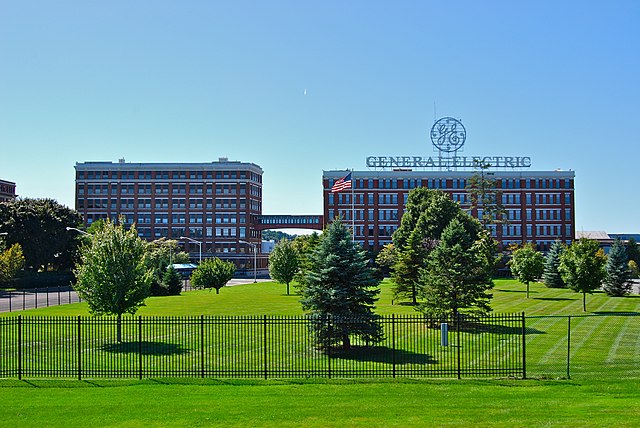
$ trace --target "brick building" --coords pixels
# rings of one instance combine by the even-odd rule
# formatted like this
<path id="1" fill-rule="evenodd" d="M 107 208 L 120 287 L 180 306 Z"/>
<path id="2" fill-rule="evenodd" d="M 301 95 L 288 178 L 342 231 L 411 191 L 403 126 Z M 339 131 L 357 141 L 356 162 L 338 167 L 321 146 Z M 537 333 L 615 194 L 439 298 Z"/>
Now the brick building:
<path id="1" fill-rule="evenodd" d="M 251 225 L 262 212 L 262 170 L 258 165 L 222 159 L 208 163 L 160 163 L 92 162 L 76 163 L 76 209 L 83 217 L 86 227 L 96 220 L 106 218 L 116 219 L 121 215 L 127 224 L 135 223 L 140 236 L 148 240 L 166 237 L 180 241 L 193 259 L 216 256 L 235 260 L 238 269 L 251 268 L 253 245 L 260 246 L 262 234 Z M 266 266 L 266 261 L 261 258 L 257 268 Z"/>
<path id="2" fill-rule="evenodd" d="M 12 201 L 16 198 L 15 187 L 16 189 L 16 184 L 12 182 L 4 180 L 0 180 L 0 202 Z"/>
<path id="3" fill-rule="evenodd" d="M 353 188 L 336 193 L 331 192 L 332 184 L 349 173 L 344 171 L 323 171 L 324 220 L 329 221 L 339 216 L 355 226 L 355 239 L 366 248 L 379 249 L 384 245 L 392 242 L 392 234 L 399 227 L 409 191 L 417 186 L 443 190 L 476 218 L 482 218 L 482 210 L 471 210 L 470 196 L 466 188 L 467 182 L 473 175 L 473 171 L 429 171 L 395 170 L 389 171 L 352 171 Z M 575 238 L 574 171 L 531 172 L 515 171 L 491 171 L 488 178 L 495 180 L 497 188 L 502 194 L 502 203 L 507 212 L 508 223 L 492 227 L 492 235 L 503 247 L 511 243 L 533 242 L 541 250 L 547 250 L 555 239 L 569 243 Z"/>

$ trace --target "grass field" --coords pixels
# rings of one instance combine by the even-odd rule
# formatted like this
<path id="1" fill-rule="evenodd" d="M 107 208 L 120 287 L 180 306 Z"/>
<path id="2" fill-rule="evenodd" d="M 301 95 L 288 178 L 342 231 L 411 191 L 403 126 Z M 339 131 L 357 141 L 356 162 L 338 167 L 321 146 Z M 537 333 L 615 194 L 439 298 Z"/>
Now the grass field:
<path id="1" fill-rule="evenodd" d="M 207 291 L 192 291 L 183 293 L 179 296 L 153 297 L 147 299 L 146 305 L 139 310 L 137 315 L 150 316 L 210 315 L 297 315 L 304 314 L 299 303 L 299 296 L 295 294 L 286 295 L 286 286 L 271 282 L 224 287 L 219 294 Z M 524 313 L 528 316 L 571 315 L 582 315 L 582 295 L 565 289 L 550 289 L 539 283 L 531 283 L 530 288 L 530 299 L 525 299 L 525 286 L 514 280 L 497 278 L 493 292 L 492 308 L 495 313 Z M 640 295 L 633 295 L 621 298 L 610 298 L 600 291 L 592 295 L 587 295 L 587 311 L 591 314 L 633 312 L 640 312 Z M 416 314 L 414 308 L 405 302 L 394 301 L 391 289 L 392 284 L 386 279 L 382 285 L 376 311 L 380 314 Z M 34 315 L 56 316 L 61 315 L 89 315 L 86 303 L 81 303 L 2 314 L 1 316 Z"/>
<path id="2" fill-rule="evenodd" d="M 599 292 L 587 298 L 588 316 L 583 318 L 580 295 L 567 290 L 548 289 L 539 284 L 531 284 L 531 299 L 525 299 L 523 285 L 511 280 L 497 280 L 492 308 L 499 313 L 525 312 L 527 316 L 527 360 L 530 372 L 537 370 L 541 376 L 562 377 L 565 372 L 567 337 L 567 316 L 571 315 L 572 359 L 575 365 L 571 380 L 427 380 L 405 379 L 357 380 L 228 380 L 198 379 L 102 380 L 79 381 L 61 380 L 0 380 L 0 393 L 4 400 L 0 412 L 0 426 L 279 426 L 365 426 L 369 427 L 448 426 L 506 426 L 539 427 L 640 426 L 640 376 L 633 372 L 640 360 L 639 317 L 615 315 L 640 312 L 640 297 L 610 298 Z M 151 298 L 138 314 L 146 316 L 177 315 L 302 315 L 297 295 L 286 296 L 282 284 L 262 283 L 225 288 L 219 294 L 197 291 L 174 297 Z M 384 283 L 377 311 L 382 314 L 414 314 L 413 307 L 392 301 L 389 283 Z M 87 315 L 86 303 L 26 311 L 22 315 Z M 621 357 L 630 361 L 632 371 L 605 370 L 600 377 L 587 375 L 595 367 L 614 366 Z M 17 313 L 2 315 L 13 318 Z"/>
<path id="3" fill-rule="evenodd" d="M 640 296 L 635 295 L 622 298 L 611 298 L 600 292 L 588 297 L 588 314 L 582 312 L 581 295 L 565 289 L 549 289 L 540 284 L 531 284 L 530 299 L 525 299 L 525 287 L 514 280 L 496 280 L 493 303 L 494 313 L 525 313 L 527 332 L 526 372 L 529 377 L 550 378 L 577 377 L 583 379 L 589 377 L 640 377 L 640 345 L 637 339 L 640 335 L 639 311 Z M 150 298 L 137 314 L 142 316 L 247 315 L 294 316 L 303 315 L 297 294 L 286 295 L 284 285 L 268 282 L 227 287 L 218 294 L 207 291 L 195 291 L 184 293 L 180 296 Z M 261 329 L 251 330 L 255 340 L 247 340 L 246 336 L 226 333 L 222 337 L 226 351 L 246 352 L 247 357 L 255 360 L 261 341 Z M 28 316 L 63 316 L 88 315 L 87 303 L 82 303 L 3 314 L 3 317 Z M 378 314 L 417 315 L 412 306 L 392 300 L 391 284 L 385 281 L 377 307 Z M 170 356 L 148 356 L 145 365 L 163 365 L 171 358 L 193 371 L 197 371 L 195 360 L 197 356 L 175 354 Z M 280 334 L 282 347 L 308 355 L 309 364 L 300 366 L 300 370 L 322 363 L 318 356 L 307 352 L 306 337 L 297 345 L 285 345 L 292 333 Z M 179 349 L 193 349 L 198 337 L 197 325 L 189 333 L 174 333 L 175 339 L 168 339 L 165 333 L 158 341 L 172 340 Z M 416 352 L 432 354 L 445 370 L 455 363 L 455 356 L 429 344 L 429 350 L 406 349 L 411 353 Z M 84 360 L 113 359 L 113 355 L 101 357 L 99 336 L 96 341 L 81 345 L 85 353 L 95 349 L 97 353 L 85 356 Z M 134 353 L 120 355 L 124 365 L 133 366 L 135 358 Z M 34 368 L 41 365 L 40 351 L 34 352 L 30 359 Z M 221 350 L 211 338 L 206 340 L 211 346 L 209 353 L 217 354 Z M 490 357 L 501 352 L 501 346 L 481 351 Z M 405 334 L 404 343 L 411 344 L 418 333 L 414 331 Z M 468 350 L 476 336 L 469 335 L 463 344 Z M 137 328 L 133 322 L 128 328 L 135 341 Z M 222 373 L 226 370 L 215 366 L 210 372 Z M 153 333 L 145 333 L 145 340 L 154 340 Z M 518 340 L 518 338 L 504 337 L 498 340 Z M 75 367 L 72 358 L 68 367 Z M 439 341 L 435 335 L 430 341 Z M 483 366 L 482 358 L 476 364 Z M 380 369 L 388 370 L 383 363 Z M 47 367 L 36 369 L 46 371 Z"/>
<path id="4" fill-rule="evenodd" d="M 488 426 L 520 427 L 635 427 L 640 425 L 640 384 L 636 381 L 623 382 L 529 381 L 426 381 L 409 379 L 381 381 L 235 381 L 158 379 L 145 381 L 105 380 L 85 382 L 71 381 L 0 381 L 3 404 L 0 408 L 0 425 L 15 427 L 47 426 L 52 427 L 87 426 L 150 427 L 207 426 L 242 427 L 374 427 Z"/>

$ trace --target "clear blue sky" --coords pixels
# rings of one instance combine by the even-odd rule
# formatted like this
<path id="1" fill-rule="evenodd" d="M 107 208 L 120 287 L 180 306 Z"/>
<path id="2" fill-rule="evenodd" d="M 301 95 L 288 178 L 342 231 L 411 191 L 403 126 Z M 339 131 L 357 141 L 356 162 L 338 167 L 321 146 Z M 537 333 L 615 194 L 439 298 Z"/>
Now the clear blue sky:
<path id="1" fill-rule="evenodd" d="M 605 230 L 609 232 L 640 232 L 639 160 L 640 72 L 640 1 L 298 1 L 60 1 L 0 0 L 0 178 L 16 182 L 18 194 L 27 197 L 50 197 L 73 207 L 75 162 L 125 159 L 131 162 L 208 162 L 222 157 L 256 163 L 264 169 L 263 212 L 267 214 L 322 213 L 322 170 L 353 168 L 364 171 L 367 155 L 430 155 L 433 151 L 427 136 L 435 115 L 459 117 L 468 129 L 464 155 L 529 155 L 535 170 L 571 169 L 576 172 L 576 230 Z"/>

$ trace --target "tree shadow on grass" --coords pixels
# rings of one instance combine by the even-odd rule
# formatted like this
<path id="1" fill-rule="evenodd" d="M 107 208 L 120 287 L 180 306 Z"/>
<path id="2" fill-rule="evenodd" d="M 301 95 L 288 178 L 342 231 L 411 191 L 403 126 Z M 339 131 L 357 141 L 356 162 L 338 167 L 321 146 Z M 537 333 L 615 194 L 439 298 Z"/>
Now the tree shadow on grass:
<path id="1" fill-rule="evenodd" d="M 570 301 L 577 300 L 579 299 L 569 298 L 560 298 L 562 297 L 554 298 L 536 297 L 532 298 L 536 300 L 551 301 Z"/>
<path id="2" fill-rule="evenodd" d="M 110 343 L 102 345 L 100 349 L 106 352 L 114 353 L 131 354 L 154 355 L 158 356 L 181 355 L 186 354 L 190 352 L 188 348 L 185 348 L 179 344 L 159 342 L 142 341 L 142 342 L 133 341 L 133 342 Z"/>
<path id="3" fill-rule="evenodd" d="M 332 349 L 331 356 L 333 358 L 347 360 L 386 363 L 391 364 L 395 361 L 395 365 L 410 364 L 417 364 L 421 365 L 434 364 L 438 362 L 431 356 L 426 354 L 422 354 L 396 349 L 395 351 L 391 348 L 384 346 L 367 347 L 365 346 L 352 346 L 348 351 Z"/>
<path id="4" fill-rule="evenodd" d="M 628 312 L 622 311 L 624 312 L 604 311 L 595 311 L 597 312 L 592 312 L 593 315 L 604 316 L 621 316 L 619 317 L 632 316 L 630 317 L 640 316 L 640 312 Z"/>
<path id="5" fill-rule="evenodd" d="M 492 324 L 470 321 L 462 321 L 460 328 L 460 332 L 472 334 L 478 334 L 487 333 L 505 335 L 521 335 L 523 331 L 521 325 L 512 325 Z M 547 334 L 544 331 L 525 326 L 525 334 Z M 455 326 L 450 326 L 450 333 L 455 334 Z"/>

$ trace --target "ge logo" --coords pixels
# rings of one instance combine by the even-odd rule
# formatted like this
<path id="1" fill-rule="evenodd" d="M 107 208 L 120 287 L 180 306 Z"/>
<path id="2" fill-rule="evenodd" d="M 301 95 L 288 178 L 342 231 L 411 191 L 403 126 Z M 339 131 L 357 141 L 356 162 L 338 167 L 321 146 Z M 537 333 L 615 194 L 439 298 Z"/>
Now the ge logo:
<path id="1" fill-rule="evenodd" d="M 464 145 L 466 138 L 466 130 L 459 120 L 449 117 L 444 117 L 435 122 L 431 129 L 430 135 L 432 143 L 439 150 L 446 152 L 454 152 L 460 149 Z"/>

